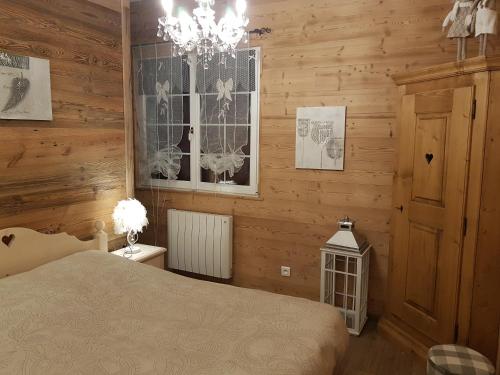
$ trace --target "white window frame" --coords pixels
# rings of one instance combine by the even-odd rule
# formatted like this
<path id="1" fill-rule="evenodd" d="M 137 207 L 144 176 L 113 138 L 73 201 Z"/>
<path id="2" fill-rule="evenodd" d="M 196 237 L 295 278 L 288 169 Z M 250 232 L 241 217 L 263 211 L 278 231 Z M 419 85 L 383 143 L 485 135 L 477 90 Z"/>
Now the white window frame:
<path id="1" fill-rule="evenodd" d="M 190 157 L 190 181 L 168 180 L 164 180 L 149 178 L 150 185 L 145 187 L 154 187 L 168 189 L 201 192 L 212 192 L 239 195 L 258 195 L 259 181 L 259 145 L 260 111 L 260 86 L 261 64 L 261 52 L 260 47 L 253 47 L 240 50 L 255 50 L 255 90 L 249 93 L 251 102 L 250 108 L 251 112 L 251 124 L 240 125 L 250 127 L 250 185 L 234 185 L 211 183 L 201 181 L 201 168 L 199 163 L 201 154 L 201 143 L 200 94 L 196 92 L 196 75 L 197 63 L 190 63 L 190 124 L 191 128 Z M 189 58 L 196 58 L 195 54 Z"/>

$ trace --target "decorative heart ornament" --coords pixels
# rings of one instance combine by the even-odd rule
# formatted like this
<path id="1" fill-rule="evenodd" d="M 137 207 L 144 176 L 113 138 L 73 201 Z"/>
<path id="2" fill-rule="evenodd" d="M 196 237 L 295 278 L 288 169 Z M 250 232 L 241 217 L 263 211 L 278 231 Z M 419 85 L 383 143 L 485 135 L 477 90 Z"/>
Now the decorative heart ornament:
<path id="1" fill-rule="evenodd" d="M 6 246 L 10 247 L 13 242 L 15 238 L 14 234 L 9 234 L 11 235 L 6 235 L 2 237 L 2 241 Z"/>

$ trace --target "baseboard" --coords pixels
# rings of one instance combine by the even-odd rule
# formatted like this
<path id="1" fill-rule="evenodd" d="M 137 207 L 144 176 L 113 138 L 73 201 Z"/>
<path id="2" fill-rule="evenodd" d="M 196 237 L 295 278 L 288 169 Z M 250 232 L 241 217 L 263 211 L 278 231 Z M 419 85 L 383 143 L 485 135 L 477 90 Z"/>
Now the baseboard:
<path id="1" fill-rule="evenodd" d="M 422 335 L 416 332 L 409 333 L 409 331 L 415 331 L 409 327 L 405 327 L 405 324 L 390 316 L 385 315 L 379 320 L 377 328 L 380 335 L 408 350 L 414 353 L 424 361 L 426 361 L 429 348 L 434 345 L 429 339 L 427 339 Z"/>

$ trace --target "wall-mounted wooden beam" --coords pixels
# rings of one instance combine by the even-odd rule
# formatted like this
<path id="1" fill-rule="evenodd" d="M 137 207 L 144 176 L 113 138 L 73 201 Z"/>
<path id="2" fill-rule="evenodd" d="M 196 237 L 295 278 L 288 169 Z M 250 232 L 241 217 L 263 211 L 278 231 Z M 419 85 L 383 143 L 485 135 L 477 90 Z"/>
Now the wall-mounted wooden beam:
<path id="1" fill-rule="evenodd" d="M 125 151 L 126 161 L 126 189 L 128 197 L 134 197 L 134 149 L 133 126 L 132 93 L 131 49 L 130 9 L 130 0 L 121 0 L 122 26 L 123 69 L 124 108 L 125 141 L 126 153 Z"/>

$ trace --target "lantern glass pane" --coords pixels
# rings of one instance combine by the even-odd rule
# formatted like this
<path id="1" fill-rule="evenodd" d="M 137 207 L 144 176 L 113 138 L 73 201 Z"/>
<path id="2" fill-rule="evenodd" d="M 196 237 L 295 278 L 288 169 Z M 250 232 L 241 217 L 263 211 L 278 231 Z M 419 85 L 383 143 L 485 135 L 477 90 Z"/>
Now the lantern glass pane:
<path id="1" fill-rule="evenodd" d="M 335 294 L 335 301 L 334 305 L 337 307 L 345 308 L 345 299 L 344 295 L 336 293 Z"/>
<path id="2" fill-rule="evenodd" d="M 356 296 L 356 277 L 351 275 L 348 275 L 347 284 L 347 294 L 351 296 Z"/>
<path id="3" fill-rule="evenodd" d="M 355 258 L 349 258 L 348 265 L 348 272 L 352 274 L 356 274 L 357 272 L 357 259 Z"/>
<path id="4" fill-rule="evenodd" d="M 336 273 L 335 276 L 335 293 L 345 294 L 346 292 L 346 286 L 345 275 L 340 273 Z"/>
<path id="5" fill-rule="evenodd" d="M 329 253 L 325 254 L 325 269 L 332 270 L 333 270 L 333 262 L 334 258 L 333 254 L 327 254 Z"/>
<path id="6" fill-rule="evenodd" d="M 346 272 L 346 256 L 336 255 L 335 264 L 335 270 L 338 271 L 342 272 Z"/>
<path id="7" fill-rule="evenodd" d="M 354 320 L 352 316 L 348 315 L 345 320 L 346 320 L 346 324 L 348 328 L 353 329 L 355 327 Z"/>
<path id="8" fill-rule="evenodd" d="M 347 309 L 353 311 L 355 311 L 355 298 L 351 297 L 347 297 Z"/>

